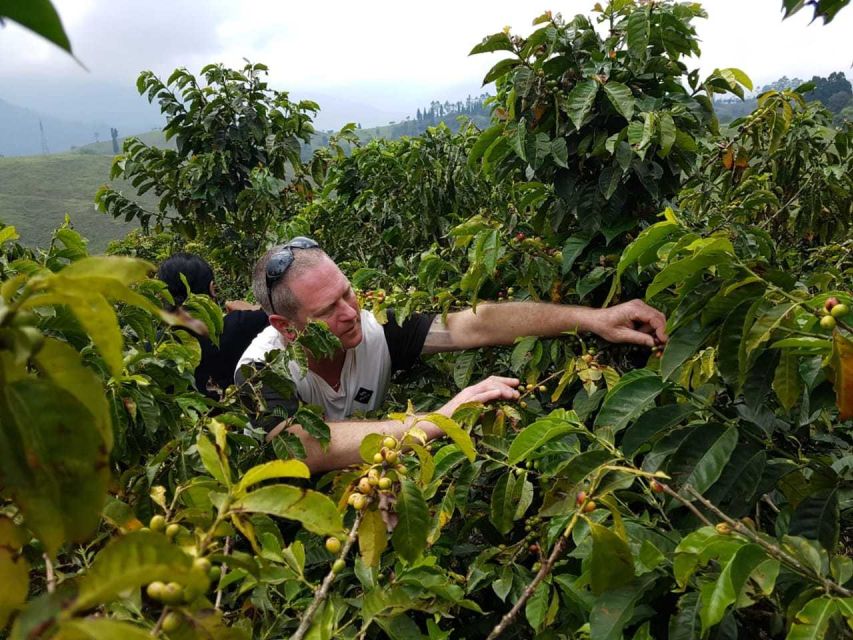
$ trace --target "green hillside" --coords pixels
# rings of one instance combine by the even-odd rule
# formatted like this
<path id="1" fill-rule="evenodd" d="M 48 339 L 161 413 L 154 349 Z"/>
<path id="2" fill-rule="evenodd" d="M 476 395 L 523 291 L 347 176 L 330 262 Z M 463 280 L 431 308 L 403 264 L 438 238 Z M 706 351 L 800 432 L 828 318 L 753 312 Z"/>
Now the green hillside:
<path id="1" fill-rule="evenodd" d="M 108 180 L 113 155 L 112 142 L 107 141 L 82 146 L 69 153 L 33 156 L 0 157 L 0 222 L 15 225 L 23 243 L 30 246 L 47 246 L 54 229 L 62 224 L 66 213 L 70 215 L 73 224 L 90 242 L 90 251 L 102 252 L 110 241 L 121 237 L 138 225 L 117 220 L 96 211 L 93 200 L 97 189 Z M 357 130 L 358 137 L 364 142 L 377 138 L 395 139 L 407 135 L 418 135 L 434 123 L 421 121 L 408 120 L 394 124 Z M 155 130 L 135 135 L 148 145 L 174 147 L 174 141 L 166 142 L 161 131 Z M 308 159 L 315 149 L 327 144 L 330 133 L 318 132 L 303 150 L 303 156 Z M 146 209 L 156 208 L 156 198 L 150 193 L 136 200 Z M 439 119 L 455 130 L 459 125 L 455 113 Z M 129 196 L 135 194 L 134 188 L 123 181 L 116 181 L 117 187 Z M 472 119 L 479 127 L 487 126 L 488 118 L 475 114 Z M 124 139 L 119 139 L 120 147 Z"/>
<path id="2" fill-rule="evenodd" d="M 62 223 L 67 212 L 70 216 L 74 227 L 90 240 L 90 250 L 101 253 L 110 240 L 120 237 L 138 225 L 115 220 L 94 210 L 94 196 L 99 186 L 108 180 L 112 157 L 105 155 L 67 153 L 42 156 L 0 158 L 0 221 L 16 226 L 23 243 L 32 246 L 47 246 L 53 230 Z M 142 206 L 153 207 L 156 201 L 150 196 L 139 199 Z M 134 192 L 130 186 L 117 181 L 118 187 L 128 193 Z"/>

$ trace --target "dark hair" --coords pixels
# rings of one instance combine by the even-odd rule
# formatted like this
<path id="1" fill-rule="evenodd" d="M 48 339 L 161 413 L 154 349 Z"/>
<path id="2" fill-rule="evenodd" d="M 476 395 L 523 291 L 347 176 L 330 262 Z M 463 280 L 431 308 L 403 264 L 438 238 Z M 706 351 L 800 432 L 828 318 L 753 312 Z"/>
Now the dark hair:
<path id="1" fill-rule="evenodd" d="M 187 297 L 187 288 L 182 280 L 181 275 L 185 277 L 191 293 L 210 295 L 210 286 L 213 281 L 213 271 L 209 264 L 198 255 L 183 252 L 174 254 L 160 264 L 156 276 L 165 283 L 174 300 L 176 307 L 181 306 Z"/>

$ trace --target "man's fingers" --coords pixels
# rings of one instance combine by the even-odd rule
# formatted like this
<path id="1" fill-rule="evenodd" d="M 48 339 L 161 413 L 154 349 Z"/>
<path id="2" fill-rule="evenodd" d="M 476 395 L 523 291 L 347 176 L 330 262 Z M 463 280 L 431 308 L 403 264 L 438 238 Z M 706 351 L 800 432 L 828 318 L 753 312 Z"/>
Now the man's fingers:
<path id="1" fill-rule="evenodd" d="M 665 331 L 666 323 L 666 318 L 663 313 L 639 300 L 635 301 L 635 315 L 634 320 L 648 326 L 652 330 L 647 333 L 653 333 L 660 343 L 667 343 L 668 337 Z"/>
<path id="2" fill-rule="evenodd" d="M 516 378 L 503 377 L 499 376 L 491 376 L 482 382 L 485 383 L 494 382 L 504 384 L 513 387 L 517 387 L 521 381 Z"/>
<path id="3" fill-rule="evenodd" d="M 621 342 L 642 345 L 642 346 L 653 347 L 656 345 L 655 338 L 651 334 L 636 330 L 628 329 L 621 337 Z"/>

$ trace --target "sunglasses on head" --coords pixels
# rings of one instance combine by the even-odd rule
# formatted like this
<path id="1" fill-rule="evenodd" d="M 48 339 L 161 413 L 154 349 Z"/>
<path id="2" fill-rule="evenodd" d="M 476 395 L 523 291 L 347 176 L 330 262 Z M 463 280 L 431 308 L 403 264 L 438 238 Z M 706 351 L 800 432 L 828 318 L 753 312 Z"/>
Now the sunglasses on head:
<path id="1" fill-rule="evenodd" d="M 319 244 L 312 239 L 300 236 L 293 239 L 284 245 L 281 250 L 271 256 L 266 265 L 266 284 L 270 307 L 273 312 L 275 312 L 272 295 L 273 288 L 284 275 L 290 267 L 294 260 L 293 249 L 308 249 L 319 248 Z"/>

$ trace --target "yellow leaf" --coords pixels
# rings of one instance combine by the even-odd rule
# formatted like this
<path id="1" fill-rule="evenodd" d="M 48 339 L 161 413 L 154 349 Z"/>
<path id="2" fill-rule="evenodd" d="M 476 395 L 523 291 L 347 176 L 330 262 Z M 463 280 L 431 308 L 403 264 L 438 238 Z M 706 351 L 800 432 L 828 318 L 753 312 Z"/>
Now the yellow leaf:
<path id="1" fill-rule="evenodd" d="M 839 419 L 845 420 L 853 417 L 853 342 L 843 336 L 836 329 L 833 338 L 832 368 L 834 372 L 834 385 L 836 396 L 836 401 L 839 411 Z"/>
<path id="2" fill-rule="evenodd" d="M 388 541 L 386 528 L 380 513 L 377 509 L 372 509 L 365 512 L 362 518 L 358 533 L 359 549 L 365 564 L 372 567 L 378 566 L 382 553 L 385 549 Z"/>

